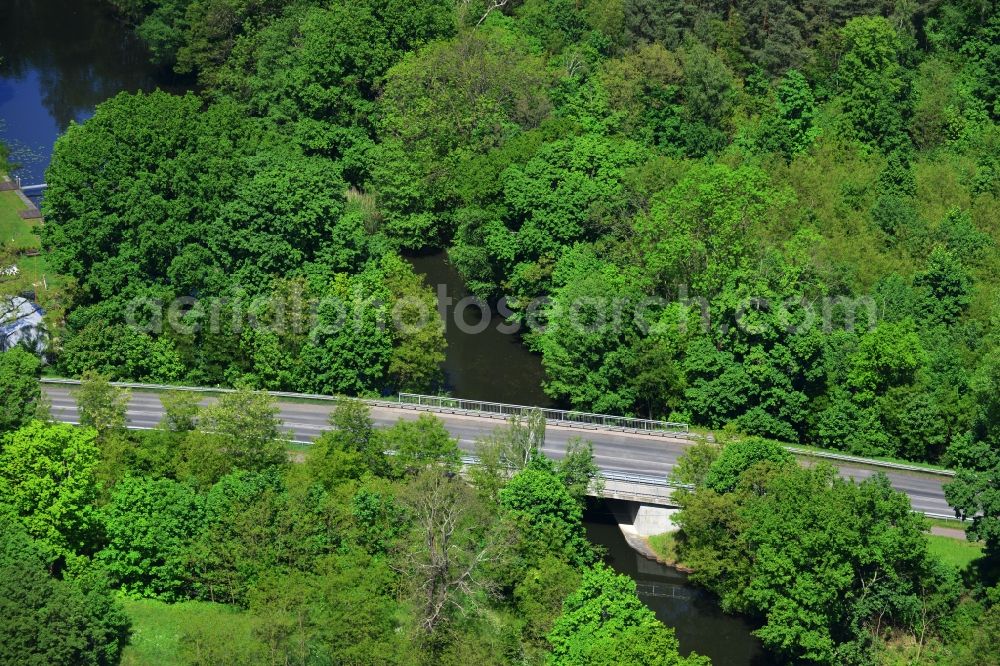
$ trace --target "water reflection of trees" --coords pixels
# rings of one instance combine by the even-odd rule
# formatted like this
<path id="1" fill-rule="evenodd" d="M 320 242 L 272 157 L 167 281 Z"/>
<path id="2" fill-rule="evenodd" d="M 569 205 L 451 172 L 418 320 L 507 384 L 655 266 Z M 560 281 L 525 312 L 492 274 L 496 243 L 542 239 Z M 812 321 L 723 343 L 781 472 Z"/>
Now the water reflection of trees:
<path id="1" fill-rule="evenodd" d="M 6 0 L 4 10 L 5 18 L 0 24 L 0 49 L 4 58 L 0 65 L 0 78 L 24 78 L 32 69 L 38 72 L 43 104 L 62 130 L 73 119 L 89 113 L 95 105 L 122 90 L 152 89 L 157 86 L 168 87 L 171 82 L 168 77 L 148 64 L 147 53 L 128 28 L 120 23 L 99 0 Z"/>

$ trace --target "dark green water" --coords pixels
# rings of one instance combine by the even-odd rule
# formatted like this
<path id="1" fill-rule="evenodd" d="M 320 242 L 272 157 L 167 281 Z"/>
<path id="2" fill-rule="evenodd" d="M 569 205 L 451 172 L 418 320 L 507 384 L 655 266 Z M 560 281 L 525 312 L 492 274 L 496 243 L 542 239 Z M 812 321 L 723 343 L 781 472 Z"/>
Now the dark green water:
<path id="1" fill-rule="evenodd" d="M 503 319 L 483 305 L 476 306 L 464 283 L 443 251 L 435 254 L 409 258 L 413 267 L 437 293 L 440 304 L 445 303 L 442 313 L 446 325 L 445 332 L 448 345 L 447 358 L 444 365 L 447 387 L 455 396 L 470 399 L 549 407 L 551 401 L 542 390 L 543 373 L 540 357 L 529 352 L 522 344 L 518 335 L 506 332 Z"/>
<path id="2" fill-rule="evenodd" d="M 715 666 L 763 666 L 772 663 L 757 639 L 750 634 L 754 627 L 743 618 L 726 614 L 721 611 L 714 596 L 688 582 L 686 574 L 648 559 L 629 547 L 613 518 L 600 501 L 594 501 L 585 513 L 585 524 L 589 540 L 606 550 L 605 562 L 618 572 L 629 576 L 636 581 L 639 596 L 664 624 L 674 629 L 683 654 L 694 652 L 709 656 Z"/>

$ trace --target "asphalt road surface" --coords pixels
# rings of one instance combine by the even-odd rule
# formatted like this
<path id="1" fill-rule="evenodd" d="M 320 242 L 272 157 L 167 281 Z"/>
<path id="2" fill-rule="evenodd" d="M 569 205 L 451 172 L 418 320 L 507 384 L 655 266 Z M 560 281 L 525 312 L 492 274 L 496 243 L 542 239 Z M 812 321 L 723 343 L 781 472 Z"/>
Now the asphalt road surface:
<path id="1" fill-rule="evenodd" d="M 669 473 L 690 444 L 689 440 L 620 432 L 549 426 L 546 431 L 545 454 L 560 459 L 571 437 L 582 437 L 592 442 L 596 461 L 602 470 L 664 478 Z M 880 471 L 885 472 L 893 486 L 909 495 L 914 510 L 939 517 L 954 517 L 954 513 L 944 499 L 943 485 L 949 478 L 937 475 L 887 469 L 869 468 L 852 464 L 840 464 L 841 475 L 860 480 Z M 308 443 L 330 428 L 328 419 L 334 403 L 278 401 L 279 416 L 291 440 Z M 502 420 L 451 414 L 436 414 L 459 443 L 462 450 L 473 454 L 476 439 L 505 424 Z M 157 426 L 164 413 L 157 393 L 136 390 L 132 392 L 128 413 L 129 426 L 135 428 L 152 428 Z M 47 384 L 42 387 L 50 400 L 53 419 L 77 423 L 77 409 L 72 395 L 73 387 Z M 421 412 L 408 409 L 376 407 L 371 410 L 373 419 L 379 428 L 391 425 L 400 419 L 415 419 Z"/>

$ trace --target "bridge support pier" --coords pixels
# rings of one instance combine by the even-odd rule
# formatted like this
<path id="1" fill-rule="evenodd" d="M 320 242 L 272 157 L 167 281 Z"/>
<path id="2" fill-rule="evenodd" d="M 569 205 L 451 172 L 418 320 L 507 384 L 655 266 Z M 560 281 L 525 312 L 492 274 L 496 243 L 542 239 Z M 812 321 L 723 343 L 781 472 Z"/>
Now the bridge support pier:
<path id="1" fill-rule="evenodd" d="M 616 501 L 612 503 L 612 511 L 621 532 L 631 547 L 645 556 L 655 560 L 656 556 L 647 543 L 646 539 L 650 536 L 678 530 L 677 526 L 671 518 L 680 510 L 678 508 L 645 504 L 629 501 Z"/>
<path id="2" fill-rule="evenodd" d="M 672 507 L 656 506 L 636 503 L 630 503 L 629 511 L 616 515 L 619 519 L 619 526 L 623 532 L 631 533 L 641 537 L 646 537 L 671 531 L 675 531 L 679 528 L 674 524 L 672 517 L 680 510 Z"/>

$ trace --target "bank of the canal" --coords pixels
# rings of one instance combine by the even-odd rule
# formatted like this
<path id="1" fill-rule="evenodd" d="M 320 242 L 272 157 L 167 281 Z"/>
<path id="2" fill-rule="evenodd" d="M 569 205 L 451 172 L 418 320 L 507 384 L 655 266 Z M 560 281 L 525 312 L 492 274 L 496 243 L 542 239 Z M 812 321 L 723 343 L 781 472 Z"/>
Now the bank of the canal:
<path id="1" fill-rule="evenodd" d="M 72 121 L 81 122 L 92 115 L 96 105 L 122 91 L 150 91 L 158 87 L 175 91 L 185 87 L 169 74 L 149 64 L 149 54 L 129 28 L 116 19 L 108 3 L 98 0 L 5 0 L 0 21 L 0 138 L 11 147 L 13 161 L 23 166 L 16 173 L 27 185 L 43 182 L 54 141 Z"/>
<path id="2" fill-rule="evenodd" d="M 627 544 L 612 514 L 601 500 L 593 500 L 584 515 L 587 534 L 591 542 L 603 548 L 606 553 L 605 560 L 613 569 L 634 579 L 640 597 L 662 622 L 675 630 L 683 654 L 694 652 L 711 657 L 713 664 L 724 666 L 762 666 L 771 663 L 759 642 L 751 633 L 754 627 L 744 618 L 725 614 L 720 609 L 714 596 L 690 583 L 686 574 L 642 556 Z"/>
<path id="3" fill-rule="evenodd" d="M 472 297 L 458 272 L 449 261 L 445 252 L 408 258 L 411 265 L 436 292 L 445 322 L 445 334 L 448 346 L 444 368 L 447 389 L 455 396 L 469 399 L 548 407 L 552 401 L 542 390 L 543 372 L 540 358 L 526 349 L 516 333 L 505 332 L 504 319 Z"/>

